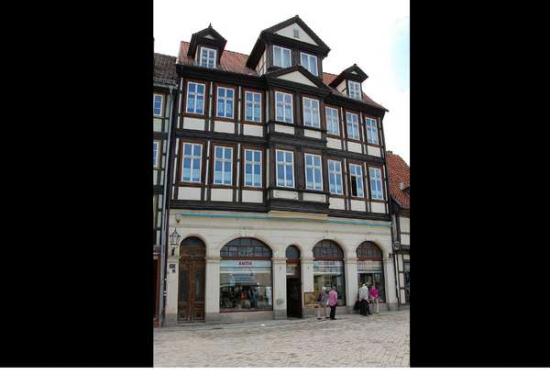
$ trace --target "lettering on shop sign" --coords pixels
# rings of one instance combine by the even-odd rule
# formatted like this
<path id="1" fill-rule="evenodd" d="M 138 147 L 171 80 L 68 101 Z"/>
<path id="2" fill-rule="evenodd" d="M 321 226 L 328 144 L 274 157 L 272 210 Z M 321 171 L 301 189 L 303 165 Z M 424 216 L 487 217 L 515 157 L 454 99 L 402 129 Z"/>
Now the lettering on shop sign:
<path id="1" fill-rule="evenodd" d="M 252 266 L 252 262 L 248 261 L 239 261 L 239 266 Z"/>

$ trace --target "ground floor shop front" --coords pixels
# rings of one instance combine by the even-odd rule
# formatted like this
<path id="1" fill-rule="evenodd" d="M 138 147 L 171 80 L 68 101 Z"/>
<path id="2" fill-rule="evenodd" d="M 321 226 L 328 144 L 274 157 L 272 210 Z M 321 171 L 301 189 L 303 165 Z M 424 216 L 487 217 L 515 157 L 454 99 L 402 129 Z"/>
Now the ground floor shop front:
<path id="1" fill-rule="evenodd" d="M 172 210 L 170 216 L 170 234 L 176 232 L 182 241 L 168 255 L 167 266 L 165 326 L 198 321 L 210 321 L 228 322 L 314 316 L 316 313 L 310 302 L 324 288 L 329 289 L 334 285 L 338 293 L 338 313 L 351 312 L 356 300 L 358 289 L 362 283 L 376 286 L 380 294 L 383 309 L 397 308 L 396 283 L 392 250 L 390 222 L 336 218 L 307 214 L 276 212 L 261 215 L 250 213 Z"/>

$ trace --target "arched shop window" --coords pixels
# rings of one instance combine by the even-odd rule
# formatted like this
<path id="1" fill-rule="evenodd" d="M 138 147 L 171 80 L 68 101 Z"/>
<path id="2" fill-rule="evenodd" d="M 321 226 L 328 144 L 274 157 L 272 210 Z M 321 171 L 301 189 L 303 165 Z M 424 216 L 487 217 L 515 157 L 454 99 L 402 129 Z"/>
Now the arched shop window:
<path id="1" fill-rule="evenodd" d="M 221 249 L 220 274 L 220 312 L 248 311 L 259 310 L 272 310 L 272 252 L 270 248 L 259 240 L 251 238 L 239 238 L 228 243 Z"/>
<path id="2" fill-rule="evenodd" d="M 324 286 L 329 291 L 333 285 L 335 286 L 338 294 L 338 305 L 345 305 L 345 287 L 344 268 L 343 264 L 344 254 L 342 248 L 336 243 L 330 240 L 324 240 L 317 243 L 313 248 L 314 262 L 313 270 L 314 276 L 314 285 L 315 297 Z"/>
<path id="3" fill-rule="evenodd" d="M 358 264 L 357 268 L 358 272 L 358 282 L 359 286 L 365 283 L 370 289 L 374 284 L 379 292 L 380 302 L 385 302 L 384 276 L 383 269 L 383 254 L 381 249 L 373 242 L 369 241 L 365 241 L 358 246 L 356 252 L 357 252 Z"/>

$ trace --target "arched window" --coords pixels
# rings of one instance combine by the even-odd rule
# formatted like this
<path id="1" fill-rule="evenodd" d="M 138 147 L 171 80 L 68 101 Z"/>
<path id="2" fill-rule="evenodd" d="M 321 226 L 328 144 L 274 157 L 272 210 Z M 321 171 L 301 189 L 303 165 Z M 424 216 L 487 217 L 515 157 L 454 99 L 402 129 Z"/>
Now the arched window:
<path id="1" fill-rule="evenodd" d="M 300 253 L 299 249 L 295 246 L 291 245 L 292 246 L 287 247 L 286 252 L 286 256 L 287 260 L 293 260 L 293 261 L 301 259 L 300 258 Z"/>
<path id="2" fill-rule="evenodd" d="M 315 245 L 313 249 L 314 261 L 313 269 L 314 275 L 314 290 L 317 295 L 322 288 L 330 290 L 332 286 L 336 286 L 336 290 L 338 294 L 338 305 L 345 305 L 345 289 L 344 268 L 343 264 L 344 254 L 342 248 L 336 243 L 330 240 L 322 240 Z"/>
<path id="3" fill-rule="evenodd" d="M 272 257 L 272 252 L 270 248 L 262 242 L 256 239 L 250 238 L 240 238 L 232 241 L 226 244 L 221 250 L 220 254 L 222 258 L 257 258 L 268 259 Z"/>
<path id="4" fill-rule="evenodd" d="M 190 237 L 183 240 L 180 245 L 180 258 L 185 259 L 203 259 L 206 255 L 206 249 L 204 244 L 202 240 L 196 237 Z"/>
<path id="5" fill-rule="evenodd" d="M 383 252 L 377 244 L 371 241 L 365 241 L 358 246 L 356 250 L 358 260 L 357 265 L 358 279 L 359 286 L 365 283 L 368 287 L 377 286 L 380 302 L 385 302 L 384 272 L 382 263 L 383 259 Z"/>
<path id="6" fill-rule="evenodd" d="M 330 240 L 324 240 L 317 243 L 313 249 L 314 259 L 323 260 L 343 260 L 344 255 L 342 250 L 339 245 L 334 242 Z"/>
<path id="7" fill-rule="evenodd" d="M 374 243 L 370 241 L 365 241 L 358 246 L 357 251 L 357 256 L 359 260 L 382 260 L 383 258 L 382 252 L 378 246 Z"/>

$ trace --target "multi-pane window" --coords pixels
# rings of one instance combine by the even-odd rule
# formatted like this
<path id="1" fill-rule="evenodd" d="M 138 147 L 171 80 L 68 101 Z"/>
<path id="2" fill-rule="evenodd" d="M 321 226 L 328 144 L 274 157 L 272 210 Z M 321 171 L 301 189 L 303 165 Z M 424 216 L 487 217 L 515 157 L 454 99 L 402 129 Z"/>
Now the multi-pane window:
<path id="1" fill-rule="evenodd" d="M 313 190 L 323 190 L 322 173 L 321 156 L 319 155 L 305 154 L 305 161 L 306 183 L 306 189 Z"/>
<path id="2" fill-rule="evenodd" d="M 245 117 L 246 121 L 261 122 L 262 117 L 261 116 L 261 93 L 249 92 L 251 91 L 245 91 Z"/>
<path id="3" fill-rule="evenodd" d="M 294 153 L 292 152 L 281 150 L 276 150 L 276 165 L 277 186 L 293 188 L 294 186 L 294 159 L 293 157 Z"/>
<path id="4" fill-rule="evenodd" d="M 339 127 L 338 110 L 334 108 L 326 107 L 325 110 L 327 126 L 327 133 L 339 136 Z"/>
<path id="5" fill-rule="evenodd" d="M 348 93 L 349 97 L 354 99 L 361 100 L 361 88 L 360 83 L 353 81 L 348 81 Z"/>
<path id="6" fill-rule="evenodd" d="M 351 195 L 355 197 L 364 197 L 363 178 L 362 170 L 362 166 L 353 164 L 350 164 L 349 167 L 350 173 L 351 191 Z"/>
<path id="7" fill-rule="evenodd" d="M 340 161 L 328 160 L 328 164 L 329 186 L 329 190 L 331 194 L 341 195 L 343 194 L 342 179 L 342 170 Z"/>
<path id="8" fill-rule="evenodd" d="M 192 82 L 188 82 L 186 112 L 194 114 L 204 114 L 204 102 L 205 88 L 205 84 L 196 83 Z"/>
<path id="9" fill-rule="evenodd" d="M 273 62 L 274 66 L 283 67 L 281 68 L 286 68 L 291 66 L 291 53 L 290 49 L 284 48 L 277 46 L 273 46 Z"/>
<path id="10" fill-rule="evenodd" d="M 367 134 L 367 142 L 373 144 L 378 145 L 379 143 L 377 124 L 377 121 L 374 119 L 365 117 L 365 121 Z"/>
<path id="11" fill-rule="evenodd" d="M 233 118 L 234 89 L 221 87 L 217 87 L 217 106 L 216 113 L 218 117 Z"/>
<path id="12" fill-rule="evenodd" d="M 153 167 L 156 168 L 160 167 L 160 159 L 161 151 L 160 153 L 161 148 L 160 141 L 156 140 L 154 141 L 153 142 Z"/>
<path id="13" fill-rule="evenodd" d="M 320 128 L 319 101 L 315 99 L 303 98 L 304 122 L 304 126 L 314 127 L 316 128 Z"/>
<path id="14" fill-rule="evenodd" d="M 216 58 L 217 50 L 204 47 L 201 48 L 200 60 L 199 64 L 204 67 L 211 68 L 215 68 L 216 66 Z"/>
<path id="15" fill-rule="evenodd" d="M 348 135 L 349 138 L 359 140 L 360 138 L 359 130 L 358 115 L 356 114 L 351 113 L 347 112 L 346 114 L 346 118 Z"/>
<path id="16" fill-rule="evenodd" d="M 183 143 L 183 148 L 182 165 L 183 169 L 182 174 L 182 180 L 185 182 L 201 183 L 202 148 L 202 144 L 187 143 Z"/>
<path id="17" fill-rule="evenodd" d="M 370 182 L 370 190 L 372 199 L 381 200 L 385 199 L 384 198 L 383 194 L 382 179 L 381 169 L 377 168 L 369 168 Z"/>
<path id="18" fill-rule="evenodd" d="M 162 95 L 154 94 L 153 97 L 153 112 L 154 116 L 162 116 L 162 109 L 163 97 Z"/>
<path id="19" fill-rule="evenodd" d="M 301 65 L 314 75 L 318 77 L 317 62 L 317 58 L 316 56 L 304 53 L 300 53 L 301 59 Z"/>
<path id="20" fill-rule="evenodd" d="M 282 122 L 293 123 L 293 96 L 290 94 L 279 92 L 275 92 L 276 100 L 276 120 Z"/>
<path id="21" fill-rule="evenodd" d="M 219 146 L 215 146 L 214 151 L 214 180 L 213 184 L 218 185 L 225 185 L 232 186 L 232 162 L 233 148 Z"/>
<path id="22" fill-rule="evenodd" d="M 244 185 L 250 187 L 262 187 L 262 152 L 258 150 L 245 149 L 245 176 Z"/>

